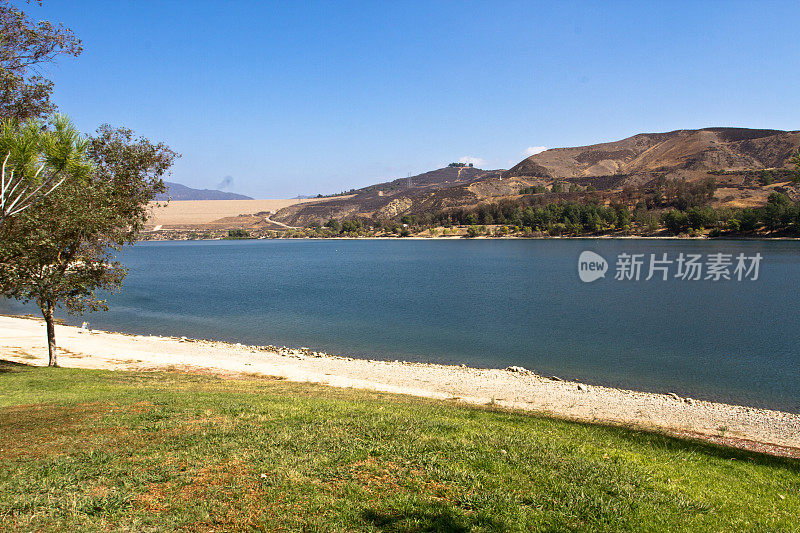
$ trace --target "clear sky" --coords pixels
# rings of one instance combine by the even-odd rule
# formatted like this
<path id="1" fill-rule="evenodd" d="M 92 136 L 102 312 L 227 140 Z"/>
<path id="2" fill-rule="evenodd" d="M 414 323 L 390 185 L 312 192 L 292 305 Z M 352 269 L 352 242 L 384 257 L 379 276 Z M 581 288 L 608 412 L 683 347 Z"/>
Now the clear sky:
<path id="1" fill-rule="evenodd" d="M 636 133 L 713 126 L 800 129 L 800 2 L 665 2 L 440 2 L 432 1 L 310 2 L 45 0 L 43 7 L 19 4 L 36 18 L 63 22 L 83 40 L 84 52 L 78 59 L 64 58 L 48 70 L 56 83 L 55 102 L 87 133 L 103 122 L 127 126 L 154 140 L 162 140 L 182 154 L 170 180 L 208 189 L 228 180 L 227 190 L 264 198 L 335 192 L 430 170 L 462 158 L 484 168 L 509 168 L 536 147 L 574 146 L 620 139 Z"/>

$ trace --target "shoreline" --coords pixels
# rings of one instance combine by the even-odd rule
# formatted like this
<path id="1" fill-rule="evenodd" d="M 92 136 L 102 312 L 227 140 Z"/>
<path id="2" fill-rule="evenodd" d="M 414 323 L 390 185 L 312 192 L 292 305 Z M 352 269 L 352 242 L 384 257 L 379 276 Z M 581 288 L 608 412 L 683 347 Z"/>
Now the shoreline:
<path id="1" fill-rule="evenodd" d="M 506 236 L 502 237 L 488 236 L 466 237 L 460 236 L 415 236 L 401 237 L 397 236 L 329 237 L 278 237 L 226 238 L 222 237 L 205 239 L 200 238 L 194 239 L 140 239 L 136 242 L 191 242 L 214 241 L 231 241 L 282 240 L 291 241 L 314 240 L 320 241 L 337 240 L 346 240 L 350 241 L 365 240 L 460 240 L 464 241 L 487 240 L 534 240 L 538 241 L 553 240 L 664 240 L 689 241 L 756 241 L 761 242 L 800 241 L 800 237 L 748 237 L 744 236 L 718 237 L 711 238 L 704 236 L 695 237 L 673 236 L 645 236 L 641 235 L 621 236 L 598 235 L 592 236 L 546 236 L 538 237 L 516 236 Z"/>
<path id="2" fill-rule="evenodd" d="M 219 374 L 269 376 L 300 382 L 311 382 L 337 387 L 363 389 L 523 411 L 565 419 L 650 430 L 778 455 L 800 457 L 800 414 L 678 397 L 673 394 L 660 394 L 593 385 L 542 376 L 524 368 L 488 369 L 425 363 L 358 359 L 308 350 L 271 346 L 252 346 L 215 341 L 82 330 L 76 326 L 56 325 L 59 365 L 66 367 L 113 370 L 210 372 Z M 47 351 L 43 320 L 32 317 L 15 317 L 2 315 L 0 321 L 0 358 L 26 364 L 47 365 Z"/>

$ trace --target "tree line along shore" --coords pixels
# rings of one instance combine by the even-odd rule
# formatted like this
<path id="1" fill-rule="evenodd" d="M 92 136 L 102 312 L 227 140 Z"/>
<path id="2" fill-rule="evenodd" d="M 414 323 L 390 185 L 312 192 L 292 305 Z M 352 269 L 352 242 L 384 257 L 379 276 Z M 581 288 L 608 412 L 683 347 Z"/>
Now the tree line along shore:
<path id="1" fill-rule="evenodd" d="M 277 227 L 263 222 L 257 215 L 239 217 L 245 220 L 257 219 L 256 223 L 240 227 L 210 226 L 191 228 L 167 228 L 141 233 L 142 240 L 174 240 L 276 238 L 354 238 L 363 237 L 400 238 L 408 237 L 449 238 L 457 237 L 474 238 L 622 237 L 745 238 L 795 238 L 800 236 L 800 201 L 792 200 L 800 183 L 800 157 L 793 172 L 784 172 L 791 180 L 778 183 L 769 182 L 769 193 L 764 206 L 738 208 L 712 205 L 717 187 L 714 176 L 695 182 L 665 180 L 645 190 L 631 191 L 609 197 L 591 189 L 565 190 L 553 183 L 550 189 L 540 186 L 520 189 L 520 196 L 475 206 L 406 214 L 390 219 L 378 219 L 367 216 L 313 221 L 301 227 Z"/>

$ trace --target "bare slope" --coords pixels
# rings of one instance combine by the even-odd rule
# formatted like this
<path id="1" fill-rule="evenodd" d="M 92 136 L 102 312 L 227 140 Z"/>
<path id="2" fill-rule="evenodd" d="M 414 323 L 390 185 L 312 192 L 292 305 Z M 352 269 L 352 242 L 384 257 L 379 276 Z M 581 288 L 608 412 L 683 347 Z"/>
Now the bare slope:
<path id="1" fill-rule="evenodd" d="M 282 222 L 297 226 L 324 222 L 332 218 L 340 219 L 359 217 L 368 217 L 378 219 L 388 219 L 412 212 L 431 211 L 478 202 L 482 195 L 481 191 L 472 189 L 473 184 L 484 181 L 500 179 L 500 170 L 489 171 L 470 167 L 446 167 L 414 176 L 395 180 L 370 186 L 356 191 L 350 196 L 333 198 L 323 203 L 308 205 L 294 205 L 280 210 L 274 218 Z M 511 187 L 505 192 L 516 194 L 518 187 Z"/>
<path id="2" fill-rule="evenodd" d="M 677 130 L 672 132 L 639 134 L 619 141 L 579 147 L 551 149 L 527 158 L 507 171 L 504 176 L 522 176 L 548 178 L 582 178 L 614 175 L 626 177 L 630 184 L 640 184 L 657 174 L 686 179 L 707 175 L 709 171 L 736 171 L 787 167 L 790 154 L 800 146 L 800 131 L 761 130 L 741 128 L 706 128 L 699 130 Z"/>

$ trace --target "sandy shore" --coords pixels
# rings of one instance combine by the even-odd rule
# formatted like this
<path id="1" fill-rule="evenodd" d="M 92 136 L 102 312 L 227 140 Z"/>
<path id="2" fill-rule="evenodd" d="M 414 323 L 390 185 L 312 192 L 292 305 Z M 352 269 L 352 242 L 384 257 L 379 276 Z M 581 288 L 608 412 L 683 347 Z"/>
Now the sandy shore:
<path id="1" fill-rule="evenodd" d="M 170 369 L 257 374 L 282 377 L 290 380 L 405 394 L 484 405 L 488 404 L 549 414 L 568 419 L 617 424 L 701 438 L 750 449 L 800 457 L 800 415 L 796 414 L 695 400 L 674 396 L 631 391 L 556 380 L 514 367 L 510 370 L 486 369 L 402 362 L 371 361 L 323 354 L 306 350 L 251 346 L 169 337 L 131 335 L 98 331 L 87 332 L 71 326 L 56 326 L 60 366 L 80 368 L 142 370 Z M 34 319 L 0 316 L 0 358 L 23 363 L 42 365 L 47 362 L 44 322 Z"/>

